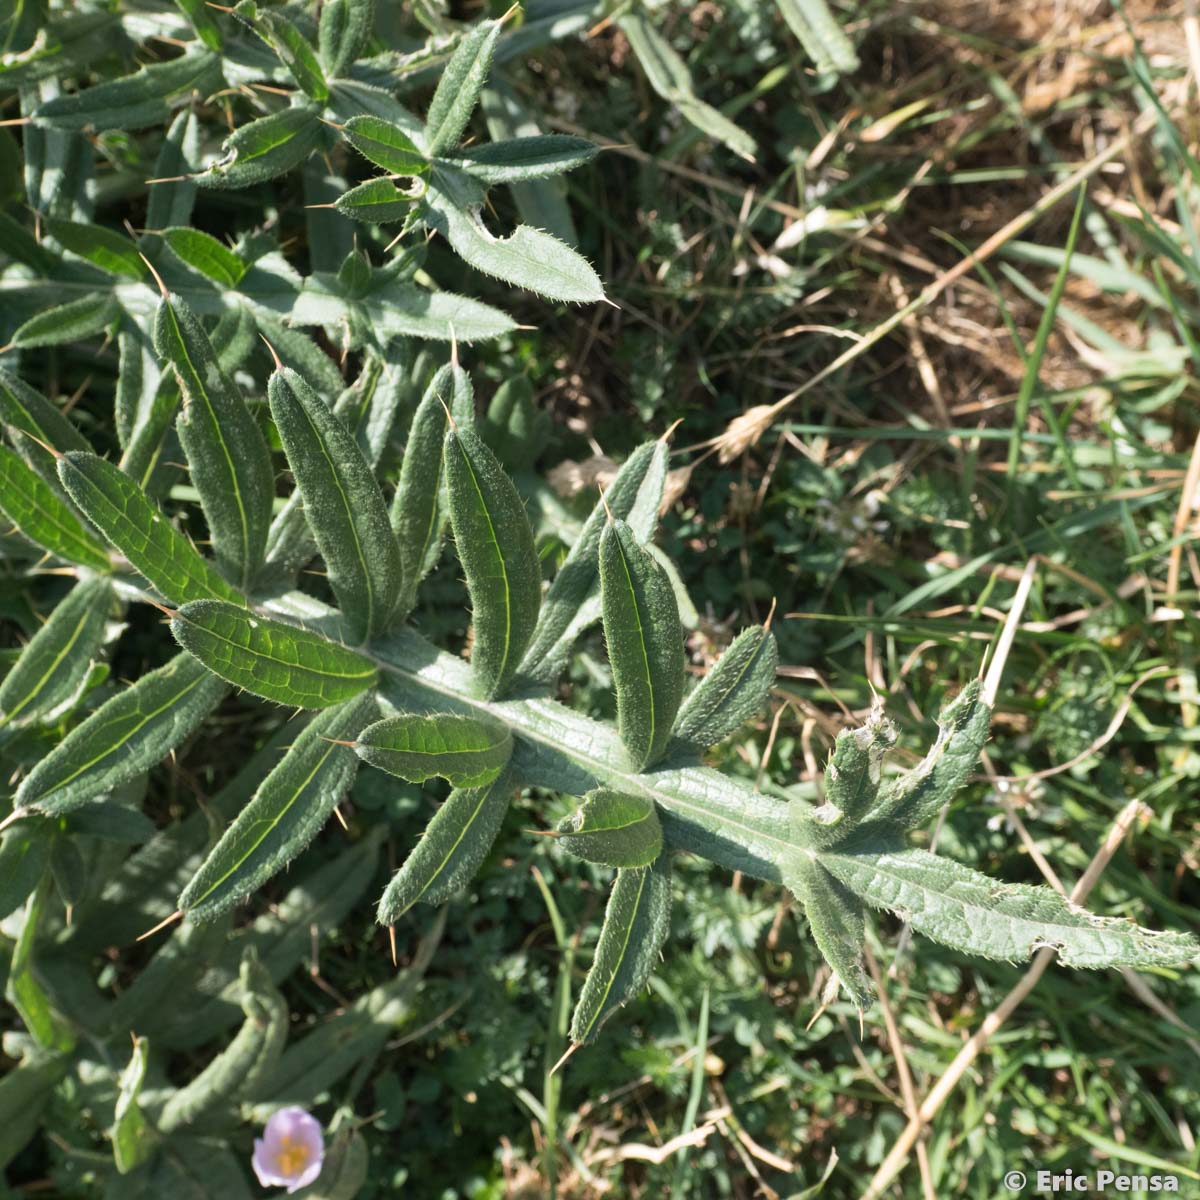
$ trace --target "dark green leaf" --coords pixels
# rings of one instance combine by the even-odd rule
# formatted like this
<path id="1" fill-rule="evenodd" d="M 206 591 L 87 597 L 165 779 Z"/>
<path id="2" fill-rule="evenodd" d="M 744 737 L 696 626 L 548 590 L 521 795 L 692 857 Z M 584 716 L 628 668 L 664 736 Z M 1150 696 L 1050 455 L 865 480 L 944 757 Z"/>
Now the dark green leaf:
<path id="1" fill-rule="evenodd" d="M 111 570 L 106 549 L 81 523 L 56 490 L 34 471 L 12 450 L 0 445 L 0 508 L 26 538 L 58 557 L 104 572 Z"/>
<path id="2" fill-rule="evenodd" d="M 380 177 L 368 180 L 344 193 L 335 202 L 335 207 L 339 213 L 356 220 L 371 223 L 384 224 L 404 220 L 410 213 L 417 196 L 400 188 L 391 179 Z"/>
<path id="3" fill-rule="evenodd" d="M 357 638 L 364 639 L 387 628 L 398 598 L 401 582 L 400 553 L 389 523 L 387 505 L 353 435 L 297 374 L 285 368 L 274 372 L 267 386 L 271 409 L 304 505 L 305 516 L 326 562 L 330 583 Z"/>
<path id="4" fill-rule="evenodd" d="M 488 184 L 511 183 L 557 175 L 590 161 L 600 149 L 595 144 L 579 137 L 560 134 L 541 134 L 482 144 L 459 151 L 449 157 L 455 166 Z"/>
<path id="5" fill-rule="evenodd" d="M 600 541 L 599 557 L 604 629 L 617 699 L 618 728 L 636 771 L 652 765 L 665 750 L 682 697 L 685 670 L 682 632 L 674 592 L 663 570 L 637 542 L 625 521 L 615 520 L 606 527 Z"/>
<path id="6" fill-rule="evenodd" d="M 188 306 L 176 296 L 168 296 L 160 303 L 155 322 L 154 339 L 157 352 L 173 366 L 185 404 L 177 420 L 177 429 L 209 526 L 213 548 L 223 571 L 243 588 L 249 588 L 263 561 L 274 496 L 274 479 L 267 445 L 243 398 L 224 371 L 206 333 Z"/>
<path id="7" fill-rule="evenodd" d="M 218 601 L 202 600 L 183 605 L 170 627 L 180 645 L 213 672 L 238 687 L 277 703 L 298 708 L 324 708 L 347 701 L 375 684 L 378 675 L 371 661 L 343 646 L 299 627 L 248 612 L 245 608 Z"/>
<path id="8" fill-rule="evenodd" d="M 448 410 L 460 425 L 470 425 L 474 415 L 473 389 L 468 374 L 455 364 L 447 364 L 436 372 L 415 412 L 410 427 L 398 485 L 391 509 L 390 519 L 397 538 L 402 567 L 403 589 L 397 608 L 397 618 L 407 616 L 415 602 L 417 589 L 423 577 L 432 567 L 440 551 L 445 523 L 448 515 L 446 500 L 442 494 L 443 454 Z"/>
<path id="9" fill-rule="evenodd" d="M 101 647 L 113 596 L 111 583 L 104 577 L 76 585 L 64 600 L 55 607 L 46 622 L 25 647 L 19 659 L 0 684 L 0 726 L 54 720 L 76 701 Z"/>
<path id="10" fill-rule="evenodd" d="M 183 262 L 224 287 L 231 289 L 236 288 L 247 270 L 247 266 L 236 253 L 212 236 L 200 230 L 186 227 L 169 227 L 163 230 L 162 235 L 171 251 Z"/>
<path id="11" fill-rule="evenodd" d="M 35 111 L 34 116 L 39 123 L 66 130 L 134 130 L 158 123 L 168 115 L 167 100 L 170 96 L 193 90 L 204 92 L 219 79 L 220 58 L 206 49 L 142 68 L 135 74 L 48 101 Z"/>
<path id="12" fill-rule="evenodd" d="M 585 1043 L 594 1038 L 600 1027 L 617 1009 L 635 996 L 646 984 L 657 962 L 669 928 L 671 888 L 668 857 L 664 854 L 654 866 L 618 871 L 609 900 L 594 958 L 572 1017 L 570 1036 L 573 1043 Z"/>
<path id="13" fill-rule="evenodd" d="M 42 311 L 19 326 L 12 336 L 10 345 L 17 348 L 35 348 L 83 340 L 103 332 L 122 316 L 120 306 L 112 295 L 101 291 Z"/>
<path id="14" fill-rule="evenodd" d="M 149 1058 L 149 1043 L 146 1038 L 135 1037 L 130 1061 L 119 1078 L 119 1091 L 115 1107 L 113 1127 L 111 1137 L 115 1167 L 120 1175 L 125 1175 L 146 1161 L 153 1152 L 158 1138 L 142 1113 L 139 1101 L 140 1093 L 146 1077 Z"/>
<path id="15" fill-rule="evenodd" d="M 371 162 L 393 175 L 404 176 L 418 175 L 428 170 L 429 162 L 404 131 L 392 123 L 375 116 L 364 115 L 352 118 L 343 126 L 342 133 L 355 149 Z"/>
<path id="16" fill-rule="evenodd" d="M 48 813 L 61 813 L 97 797 L 148 769 L 184 742 L 227 693 L 226 685 L 187 654 L 179 654 L 164 666 L 149 673 L 105 702 L 33 768 L 18 790 L 17 801 Z"/>
<path id="17" fill-rule="evenodd" d="M 662 830 L 653 801 L 648 798 L 601 788 L 588 793 L 575 813 L 563 819 L 557 827 L 562 846 L 569 852 L 586 861 L 617 868 L 641 868 L 650 866 L 659 858 L 663 844 Z"/>
<path id="18" fill-rule="evenodd" d="M 244 598 L 198 552 L 186 536 L 172 524 L 134 479 L 112 464 L 90 453 L 72 452 L 59 460 L 59 473 L 64 487 L 83 513 L 169 603 L 179 605 L 195 599 L 212 598 L 245 604 Z"/>
<path id="19" fill-rule="evenodd" d="M 110 274 L 140 280 L 148 277 L 148 268 L 140 256 L 135 243 L 127 237 L 101 226 L 46 217 L 44 221 L 45 228 L 65 249 L 85 259 Z"/>
<path id="20" fill-rule="evenodd" d="M 272 47 L 281 61 L 303 92 L 314 101 L 325 101 L 329 95 L 329 88 L 315 52 L 310 44 L 293 23 L 280 13 L 269 9 L 259 11 L 255 26 L 257 30 Z"/>
<path id="21" fill-rule="evenodd" d="M 774 635 L 762 626 L 753 626 L 740 634 L 690 695 L 680 711 L 674 730 L 674 736 L 700 749 L 714 745 L 740 728 L 743 723 L 760 714 L 775 680 L 778 652 Z"/>
<path id="22" fill-rule="evenodd" d="M 392 925 L 418 901 L 437 905 L 464 887 L 476 873 L 489 852 L 509 807 L 515 785 L 507 771 L 492 783 L 482 788 L 455 789 L 431 819 L 423 835 L 402 866 L 389 883 L 379 903 L 377 918 L 381 924 Z"/>
<path id="23" fill-rule="evenodd" d="M 44 876 L 48 867 L 53 834 L 51 822 L 41 819 L 34 820 L 26 818 L 6 831 L 0 844 L 0 919 L 6 918 L 27 900 Z"/>
<path id="24" fill-rule="evenodd" d="M 419 715 L 399 714 L 373 724 L 360 732 L 354 747 L 359 757 L 371 765 L 416 784 L 434 777 L 443 777 L 453 786 L 463 788 L 481 788 L 494 781 L 507 764 L 512 752 L 512 736 L 507 726 L 473 717 L 454 714 Z"/>
<path id="25" fill-rule="evenodd" d="M 520 670 L 539 679 L 548 679 L 561 670 L 574 637 L 601 616 L 598 586 L 598 556 L 600 539 L 611 515 L 628 521 L 639 537 L 650 537 L 667 469 L 667 448 L 661 440 L 642 444 L 622 466 L 602 500 L 598 501 L 548 590 L 535 633 Z"/>
<path id="26" fill-rule="evenodd" d="M 353 751 L 339 742 L 354 738 L 376 712 L 374 695 L 366 694 L 320 712 L 299 733 L 285 755 L 263 781 L 246 807 L 240 812 L 179 897 L 179 908 L 196 920 L 208 922 L 254 892 L 292 860 L 314 839 L 351 784 L 358 764 Z"/>
<path id="27" fill-rule="evenodd" d="M 425 137 L 428 151 L 431 156 L 443 155 L 457 146 L 475 107 L 489 71 L 502 23 L 494 20 L 485 20 L 472 28 L 463 37 L 441 75 L 427 114 Z"/>
<path id="28" fill-rule="evenodd" d="M 320 57 L 328 73 L 334 77 L 344 74 L 365 49 L 371 36 L 374 20 L 374 0 L 326 0 L 322 7 L 320 16 L 318 46 Z"/>
<path id="29" fill-rule="evenodd" d="M 60 453 L 70 450 L 90 448 L 86 440 L 56 406 L 17 377 L 0 368 L 0 423 L 30 437 L 15 437 L 14 445 L 32 467 L 49 483 L 57 486 L 58 479 L 53 450 Z"/>
<path id="30" fill-rule="evenodd" d="M 319 104 L 306 103 L 290 107 L 256 120 L 238 129 L 223 142 L 223 157 L 194 178 L 198 185 L 211 188 L 240 189 L 264 182 L 283 174 L 303 162 L 316 147 L 322 135 Z"/>
<path id="31" fill-rule="evenodd" d="M 480 695 L 489 699 L 501 694 L 512 680 L 533 633 L 541 600 L 541 570 L 523 501 L 493 455 L 471 429 L 459 426 L 447 432 L 444 452 L 447 476 L 449 513 L 459 559 L 463 568 L 473 608 L 472 670 Z"/>

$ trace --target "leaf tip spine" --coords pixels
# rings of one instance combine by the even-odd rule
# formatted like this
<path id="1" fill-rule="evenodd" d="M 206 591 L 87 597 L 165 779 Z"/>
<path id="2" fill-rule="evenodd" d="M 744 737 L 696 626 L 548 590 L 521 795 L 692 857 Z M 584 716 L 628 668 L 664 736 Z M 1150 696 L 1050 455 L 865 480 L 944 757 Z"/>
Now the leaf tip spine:
<path id="1" fill-rule="evenodd" d="M 549 1076 L 553 1077 L 558 1071 L 574 1054 L 580 1047 L 584 1043 L 578 1042 L 572 1042 L 566 1051 L 560 1057 L 549 1072 Z"/>
<path id="2" fill-rule="evenodd" d="M 271 354 L 274 362 L 276 371 L 282 371 L 284 366 L 271 342 L 261 332 L 259 336 Z"/>
<path id="3" fill-rule="evenodd" d="M 140 942 L 145 940 L 182 918 L 184 914 L 182 909 L 177 909 L 167 917 L 145 932 L 137 936 L 136 941 Z"/>
<path id="4" fill-rule="evenodd" d="M 145 264 L 158 286 L 161 298 L 165 301 L 169 299 L 169 294 L 167 289 L 161 276 L 144 253 L 139 252 L 139 256 Z"/>
<path id="5" fill-rule="evenodd" d="M 763 623 L 763 630 L 765 634 L 770 632 L 772 623 L 776 612 L 777 604 L 777 597 L 773 596 L 768 614 Z"/>

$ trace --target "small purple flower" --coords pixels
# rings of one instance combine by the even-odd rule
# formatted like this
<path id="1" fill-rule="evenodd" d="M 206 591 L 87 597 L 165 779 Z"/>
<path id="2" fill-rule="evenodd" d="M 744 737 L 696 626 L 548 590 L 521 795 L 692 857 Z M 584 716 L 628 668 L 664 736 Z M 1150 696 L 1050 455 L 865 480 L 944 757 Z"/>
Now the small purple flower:
<path id="1" fill-rule="evenodd" d="M 285 1186 L 290 1194 L 314 1181 L 320 1173 L 324 1155 L 324 1142 L 320 1123 L 301 1107 L 292 1106 L 278 1110 L 268 1120 L 262 1138 L 255 1139 L 252 1166 L 258 1180 L 264 1187 Z"/>

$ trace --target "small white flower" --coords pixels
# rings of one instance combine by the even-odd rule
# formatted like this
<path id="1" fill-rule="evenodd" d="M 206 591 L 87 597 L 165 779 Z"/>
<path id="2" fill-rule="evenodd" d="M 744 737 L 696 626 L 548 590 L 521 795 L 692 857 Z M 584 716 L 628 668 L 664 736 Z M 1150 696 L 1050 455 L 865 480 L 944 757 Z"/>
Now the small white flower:
<path id="1" fill-rule="evenodd" d="M 324 1155 L 324 1144 L 321 1124 L 301 1107 L 292 1106 L 278 1110 L 268 1120 L 262 1138 L 255 1139 L 252 1166 L 260 1184 L 265 1187 L 284 1186 L 290 1195 L 315 1180 L 320 1173 Z"/>

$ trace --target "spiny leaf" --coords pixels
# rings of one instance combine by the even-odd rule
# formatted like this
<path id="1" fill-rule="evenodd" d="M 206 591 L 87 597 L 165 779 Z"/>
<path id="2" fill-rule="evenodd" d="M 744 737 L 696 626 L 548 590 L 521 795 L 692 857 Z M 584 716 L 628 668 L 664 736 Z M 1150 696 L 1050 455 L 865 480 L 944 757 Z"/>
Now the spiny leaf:
<path id="1" fill-rule="evenodd" d="M 393 175 L 404 176 L 418 175 L 428 170 L 429 162 L 408 135 L 398 126 L 381 118 L 364 114 L 345 122 L 342 133 L 355 149 L 371 162 Z"/>
<path id="2" fill-rule="evenodd" d="M 440 551 L 448 507 L 442 484 L 443 454 L 448 411 L 459 425 L 470 425 L 474 416 L 474 393 L 468 374 L 456 364 L 447 364 L 437 371 L 427 388 L 412 418 L 398 485 L 390 512 L 390 520 L 396 535 L 402 564 L 402 592 L 397 607 L 397 618 L 406 617 L 413 607 L 420 582 L 433 565 Z"/>
<path id="3" fill-rule="evenodd" d="M 982 695 L 982 685 L 974 679 L 939 714 L 937 739 L 925 758 L 899 780 L 881 789 L 878 801 L 868 815 L 868 820 L 894 824 L 905 830 L 920 827 L 936 816 L 963 785 L 976 765 L 989 733 L 990 710 Z"/>
<path id="4" fill-rule="evenodd" d="M 201 230 L 188 227 L 167 227 L 162 232 L 162 237 L 170 249 L 180 260 L 227 289 L 235 289 L 249 268 L 236 253 L 211 235 Z"/>
<path id="5" fill-rule="evenodd" d="M 238 606 L 214 600 L 198 600 L 183 606 L 170 626 L 179 644 L 214 673 L 240 688 L 277 703 L 298 708 L 324 708 L 347 701 L 375 684 L 378 675 L 371 661 L 344 646 L 293 625 L 254 614 Z"/>
<path id="6" fill-rule="evenodd" d="M 345 73 L 365 49 L 370 39 L 374 22 L 374 0 L 326 0 L 321 9 L 319 26 L 318 49 L 321 60 L 330 76 L 336 77 Z"/>
<path id="7" fill-rule="evenodd" d="M 557 175 L 588 162 L 597 154 L 599 147 L 583 138 L 561 134 L 541 134 L 481 144 L 456 152 L 448 158 L 453 165 L 488 184 L 511 183 Z"/>
<path id="8" fill-rule="evenodd" d="M 121 317 L 121 309 L 115 297 L 108 292 L 100 292 L 44 310 L 26 321 L 15 330 L 10 341 L 11 347 L 28 349 L 84 340 L 103 332 Z"/>
<path id="9" fill-rule="evenodd" d="M 652 532 L 667 467 L 667 449 L 661 440 L 642 444 L 622 466 L 601 501 L 596 504 L 548 590 L 531 644 L 520 671 L 542 681 L 561 670 L 572 642 L 583 629 L 600 618 L 600 601 L 598 587 L 598 555 L 600 540 L 611 513 L 614 517 L 627 520 L 640 538 L 648 538 Z"/>
<path id="10" fill-rule="evenodd" d="M 457 146 L 475 107 L 489 71 L 501 28 L 501 21 L 485 20 L 468 31 L 459 43 L 441 75 L 428 111 L 425 129 L 425 140 L 430 156 L 443 155 Z"/>
<path id="11" fill-rule="evenodd" d="M 522 225 L 506 237 L 496 237 L 487 230 L 477 207 L 462 207 L 431 187 L 426 196 L 423 209 L 427 222 L 446 238 L 457 254 L 471 266 L 516 286 L 526 288 L 552 299 L 573 302 L 596 302 L 604 299 L 603 285 L 592 266 L 577 252 L 545 231 Z"/>
<path id="12" fill-rule="evenodd" d="M 301 90 L 313 101 L 326 101 L 329 95 L 329 88 L 316 53 L 298 28 L 284 15 L 270 9 L 259 10 L 254 23 L 255 29 L 272 48 Z"/>
<path id="13" fill-rule="evenodd" d="M 305 516 L 327 565 L 331 585 L 356 637 L 362 640 L 385 629 L 394 610 L 401 583 L 400 554 L 389 523 L 387 506 L 377 483 L 352 434 L 296 373 L 286 368 L 275 370 L 267 386 L 271 410 L 303 501 Z"/>
<path id="14" fill-rule="evenodd" d="M 774 684 L 779 651 L 773 633 L 762 626 L 753 626 L 741 632 L 690 695 L 680 711 L 674 730 L 674 736 L 700 749 L 714 745 L 734 732 L 761 711 Z"/>
<path id="15" fill-rule="evenodd" d="M 164 297 L 155 318 L 154 340 L 157 352 L 173 366 L 185 403 L 175 425 L 209 525 L 213 548 L 221 567 L 241 588 L 249 588 L 263 560 L 274 495 L 274 481 L 268 448 L 259 428 L 241 396 L 221 366 L 209 338 L 189 307 L 176 296 Z"/>
<path id="16" fill-rule="evenodd" d="M 0 843 L 0 919 L 6 918 L 20 906 L 26 902 L 47 871 L 54 834 L 52 822 L 46 820 L 25 818 L 5 832 Z"/>
<path id="17" fill-rule="evenodd" d="M 114 465 L 90 453 L 74 451 L 59 459 L 59 474 L 64 488 L 83 513 L 169 603 L 179 605 L 195 599 L 212 598 L 245 604 L 244 598 L 200 555 L 187 537 L 166 518 L 159 507 L 135 480 Z"/>
<path id="18" fill-rule="evenodd" d="M 512 752 L 512 736 L 506 725 L 473 717 L 454 714 L 419 715 L 399 714 L 370 725 L 358 735 L 354 748 L 359 757 L 371 765 L 411 782 L 420 783 L 432 777 L 444 777 L 452 786 L 462 788 L 481 788 L 493 782 L 507 764 Z"/>
<path id="19" fill-rule="evenodd" d="M 599 557 L 604 629 L 616 692 L 618 729 L 636 771 L 652 765 L 664 751 L 682 698 L 685 668 L 682 632 L 674 592 L 663 570 L 637 542 L 625 521 L 615 520 L 606 527 L 600 541 Z"/>
<path id="20" fill-rule="evenodd" d="M 494 456 L 470 428 L 460 427 L 447 431 L 444 451 L 447 476 L 449 511 L 457 551 L 463 567 L 473 611 L 472 671 L 480 694 L 488 700 L 501 694 L 512 680 L 529 643 L 536 622 L 541 599 L 541 571 L 531 529 L 521 498 Z"/>
<path id="21" fill-rule="evenodd" d="M 45 228 L 65 249 L 92 263 L 110 274 L 140 280 L 147 278 L 148 268 L 141 258 L 134 241 L 102 226 L 47 217 L 43 219 Z"/>
<path id="22" fill-rule="evenodd" d="M 1013 962 L 1024 960 L 1043 947 L 1054 947 L 1063 965 L 1084 968 L 1112 966 L 1181 966 L 1200 956 L 1200 942 L 1188 934 L 1148 932 L 1125 918 L 1102 918 L 1072 904 L 1049 887 L 999 883 L 967 867 L 918 849 L 875 848 L 855 843 L 854 850 L 825 851 L 819 856 L 822 866 L 873 907 L 897 913 L 927 937 L 966 953 Z"/>
<path id="23" fill-rule="evenodd" d="M 218 51 L 222 49 L 222 38 L 220 29 L 206 0 L 175 0 L 176 5 L 185 15 L 202 43 L 211 50 Z"/>
<path id="24" fill-rule="evenodd" d="M 388 885 L 378 905 L 377 919 L 381 924 L 392 925 L 418 901 L 438 905 L 466 885 L 478 870 L 490 850 L 510 804 L 514 783 L 506 770 L 491 784 L 479 788 L 455 789 L 432 817 L 420 840 Z"/>
<path id="25" fill-rule="evenodd" d="M 793 805 L 794 827 L 802 845 L 818 847 L 837 845 L 869 815 L 876 804 L 882 777 L 882 760 L 897 738 L 895 727 L 883 714 L 882 703 L 874 705 L 865 724 L 860 728 L 843 730 L 837 735 L 834 752 L 826 768 L 823 779 L 824 803 L 817 808 L 806 809 Z"/>
<path id="26" fill-rule="evenodd" d="M 74 562 L 100 572 L 108 572 L 111 568 L 105 547 L 82 524 L 56 491 L 12 450 L 0 445 L 0 507 L 24 536 L 45 550 L 69 562 Z"/>
<path id="27" fill-rule="evenodd" d="M 343 193 L 334 203 L 338 212 L 352 219 L 370 223 L 383 224 L 404 220 L 408 217 L 418 196 L 400 188 L 389 178 L 378 177 L 369 180 Z"/>
<path id="28" fill-rule="evenodd" d="M 147 674 L 106 701 L 33 768 L 17 791 L 17 802 L 50 813 L 64 812 L 97 797 L 148 769 L 180 745 L 218 704 L 228 690 L 224 683 L 187 654 L 178 654 L 164 666 Z"/>
<path id="29" fill-rule="evenodd" d="M 191 217 L 196 191 L 195 185 L 187 176 L 198 156 L 200 143 L 200 122 L 195 112 L 189 108 L 180 112 L 170 124 L 153 167 L 153 177 L 161 182 L 149 183 L 145 225 L 153 231 L 173 226 L 185 226 Z M 147 252 L 154 246 L 153 235 L 149 233 L 143 240 Z M 195 0 L 206 5 L 207 0 Z"/>
<path id="30" fill-rule="evenodd" d="M 303 162 L 316 147 L 321 138 L 320 104 L 301 103 L 253 121 L 238 128 L 222 143 L 223 157 L 193 179 L 198 185 L 211 188 L 240 189 L 264 182 L 283 174 Z"/>
<path id="31" fill-rule="evenodd" d="M 575 813 L 563 819 L 557 827 L 561 843 L 567 851 L 586 861 L 617 868 L 647 868 L 659 858 L 663 844 L 662 830 L 653 801 L 648 798 L 601 788 L 588 793 Z"/>
<path id="32" fill-rule="evenodd" d="M 131 75 L 53 99 L 41 105 L 33 115 L 38 123 L 65 130 L 135 130 L 161 122 L 168 113 L 167 98 L 193 89 L 203 92 L 219 78 L 220 57 L 203 49 L 166 62 L 152 64 Z"/>
<path id="33" fill-rule="evenodd" d="M 149 1061 L 149 1043 L 147 1038 L 135 1037 L 130 1061 L 122 1072 L 118 1081 L 119 1089 L 114 1112 L 114 1122 L 111 1134 L 114 1162 L 118 1173 L 122 1175 L 129 1173 L 148 1159 L 155 1149 L 158 1139 L 154 1130 L 147 1122 L 139 1102 L 140 1093 L 145 1080 Z"/>
<path id="34" fill-rule="evenodd" d="M 803 906 L 813 938 L 823 956 L 860 1011 L 870 1006 L 873 993 L 864 965 L 865 925 L 863 902 L 842 883 L 826 871 L 820 861 L 798 852 L 784 870 L 784 882 Z"/>
<path id="35" fill-rule="evenodd" d="M 491 306 L 458 294 L 442 291 L 432 292 L 409 283 L 391 280 L 375 286 L 366 297 L 349 303 L 339 292 L 335 281 L 315 274 L 308 277 L 291 313 L 292 325 L 340 326 L 361 315 L 378 338 L 385 339 L 399 335 L 463 343 L 499 337 L 517 328 L 512 318 Z"/>
<path id="36" fill-rule="evenodd" d="M 0 726 L 20 724 L 35 720 L 52 720 L 76 700 L 101 647 L 113 596 L 110 580 L 103 577 L 78 584 L 53 610 L 46 622 L 30 641 L 0 686 Z"/>
<path id="37" fill-rule="evenodd" d="M 645 986 L 657 962 L 669 928 L 671 886 L 668 856 L 663 854 L 655 865 L 631 870 L 619 870 L 611 892 L 594 958 L 572 1017 L 570 1036 L 573 1043 L 584 1043 L 593 1039 L 605 1021 Z"/>
<path id="38" fill-rule="evenodd" d="M 65 415 L 52 403 L 16 376 L 0 368 L 0 423 L 30 437 L 13 437 L 14 445 L 30 465 L 49 483 L 56 486 L 58 479 L 53 451 L 86 450 L 90 448 L 88 442 Z"/>
<path id="39" fill-rule="evenodd" d="M 210 921 L 253 893 L 291 861 L 316 837 L 352 782 L 358 763 L 352 750 L 338 742 L 354 738 L 376 711 L 374 696 L 368 693 L 320 712 L 299 733 L 285 755 L 261 783 L 253 797 L 222 836 L 179 897 L 179 908 L 197 921 Z"/>

